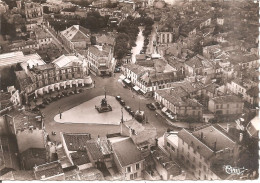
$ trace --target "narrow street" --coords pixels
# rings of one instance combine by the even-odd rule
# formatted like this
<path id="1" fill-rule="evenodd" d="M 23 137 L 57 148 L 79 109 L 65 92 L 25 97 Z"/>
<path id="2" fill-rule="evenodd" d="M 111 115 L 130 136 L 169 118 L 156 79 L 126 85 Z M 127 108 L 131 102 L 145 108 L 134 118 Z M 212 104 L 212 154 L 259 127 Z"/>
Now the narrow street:
<path id="1" fill-rule="evenodd" d="M 156 42 L 157 32 L 156 32 L 157 22 L 155 22 L 153 26 L 153 28 L 150 36 L 149 37 L 149 43 L 147 47 L 147 54 L 152 54 L 156 53 L 156 47 L 154 46 L 154 42 Z"/>
<path id="2" fill-rule="evenodd" d="M 136 45 L 137 46 L 133 47 L 131 53 L 132 51 L 132 62 L 135 63 L 136 61 L 136 56 L 138 53 L 139 55 L 143 47 L 144 43 L 144 37 L 142 33 L 144 29 L 143 27 L 139 27 L 139 31 L 140 29 L 138 36 L 137 35 Z"/>
<path id="3" fill-rule="evenodd" d="M 135 93 L 128 89 L 124 88 L 120 82 L 118 82 L 119 76 L 122 74 L 118 73 L 114 77 L 106 78 L 96 77 L 92 75 L 92 79 L 96 84 L 95 88 L 93 88 L 86 90 L 82 93 L 63 98 L 50 104 L 42 110 L 45 115 L 45 126 L 46 130 L 50 135 L 50 139 L 54 141 L 60 142 L 60 132 L 75 133 L 90 133 L 93 137 L 97 137 L 98 135 L 103 136 L 110 133 L 117 133 L 120 131 L 120 127 L 116 125 L 107 125 L 85 124 L 64 124 L 58 123 L 54 121 L 54 116 L 58 114 L 58 108 L 60 107 L 62 111 L 65 111 L 97 96 L 104 95 L 104 87 L 106 87 L 107 95 L 115 96 L 120 95 L 126 103 L 126 105 L 129 105 L 132 109 L 134 111 L 138 110 L 140 102 L 140 109 L 144 111 L 146 116 L 148 116 L 148 122 L 153 125 L 157 129 L 157 133 L 158 137 L 162 136 L 167 129 L 172 127 L 166 123 L 165 119 L 161 117 L 156 116 L 154 111 L 149 110 L 146 106 L 146 104 L 153 101 L 152 99 L 147 99 L 142 96 Z M 51 135 L 52 130 L 58 134 L 55 136 Z"/>

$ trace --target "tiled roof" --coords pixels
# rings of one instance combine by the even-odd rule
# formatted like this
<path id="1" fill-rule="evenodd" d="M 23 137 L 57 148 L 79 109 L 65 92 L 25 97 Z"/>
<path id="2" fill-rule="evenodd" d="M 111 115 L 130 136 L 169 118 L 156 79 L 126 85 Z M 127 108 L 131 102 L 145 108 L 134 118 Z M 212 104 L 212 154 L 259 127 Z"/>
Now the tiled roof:
<path id="1" fill-rule="evenodd" d="M 159 162 L 164 168 L 165 169 L 167 170 L 168 174 L 174 176 L 172 177 L 180 175 L 182 172 L 182 170 L 178 164 L 170 159 L 160 148 L 155 148 L 157 149 L 152 151 L 152 156 L 154 159 L 154 160 Z"/>
<path id="2" fill-rule="evenodd" d="M 241 102 L 243 102 L 242 99 L 241 99 L 238 97 L 234 95 L 227 95 L 225 96 L 220 96 L 212 98 L 213 101 L 218 104 L 237 102 L 243 103 Z"/>
<path id="3" fill-rule="evenodd" d="M 79 133 L 64 133 L 61 135 L 63 135 L 65 142 L 69 151 L 72 151 L 85 150 L 87 142 L 87 141 L 91 139 L 90 134 L 84 133 L 83 134 Z"/>
<path id="4" fill-rule="evenodd" d="M 28 76 L 24 70 L 22 71 L 15 71 L 16 77 L 20 86 L 20 88 L 23 92 L 26 88 L 26 87 L 33 83 L 30 77 L 28 77 Z"/>
<path id="5" fill-rule="evenodd" d="M 54 161 L 56 162 L 53 162 L 41 165 L 34 167 L 34 171 L 35 177 L 37 180 L 46 179 L 46 178 L 51 177 L 57 175 L 63 174 L 63 170 L 60 163 L 58 161 Z"/>
<path id="6" fill-rule="evenodd" d="M 149 68 L 133 64 L 127 64 L 129 65 L 124 65 L 124 67 L 128 69 L 134 73 L 138 75 L 144 74 L 146 71 L 154 71 L 154 69 Z"/>
<path id="7" fill-rule="evenodd" d="M 101 43 L 102 44 L 114 45 L 115 41 L 115 38 L 109 35 L 103 34 L 101 35 L 96 35 L 96 40 L 97 44 Z"/>
<path id="8" fill-rule="evenodd" d="M 80 178 L 80 180 L 85 181 L 99 181 L 104 180 L 104 176 L 103 176 L 102 172 L 95 168 L 87 168 L 89 169 L 81 170 L 79 174 Z"/>
<path id="9" fill-rule="evenodd" d="M 139 151 L 131 138 L 127 138 L 127 139 L 119 141 L 119 142 L 112 143 L 112 148 L 116 157 L 118 160 L 120 164 L 120 166 L 124 167 L 141 161 L 145 159 L 142 158 L 141 152 Z"/>
<path id="10" fill-rule="evenodd" d="M 217 88 L 220 86 L 215 83 L 211 83 L 213 84 L 209 84 L 209 85 L 205 87 L 205 91 L 206 90 L 212 93 L 215 93 L 216 88 Z"/>
<path id="11" fill-rule="evenodd" d="M 134 130 L 135 130 L 136 135 L 137 134 L 142 132 L 145 128 L 142 124 L 138 122 L 134 119 L 127 121 L 122 124 L 125 125 L 125 126 Z"/>
<path id="12" fill-rule="evenodd" d="M 78 151 L 76 152 L 70 153 L 71 158 L 75 166 L 76 165 L 81 165 L 85 164 L 90 163 L 90 161 L 88 157 L 87 151 Z"/>
<path id="13" fill-rule="evenodd" d="M 29 160 L 31 158 L 38 158 L 46 160 L 47 156 L 46 158 L 47 153 L 46 149 L 42 148 L 30 148 L 21 153 L 21 156 L 24 157 L 24 158 Z"/>
<path id="14" fill-rule="evenodd" d="M 52 38 L 51 35 L 44 30 L 42 29 L 37 29 L 36 31 L 35 29 L 35 34 L 37 39 L 43 39 L 48 38 Z"/>
<path id="15" fill-rule="evenodd" d="M 96 56 L 99 57 L 108 57 L 111 49 L 112 49 L 112 47 L 107 45 L 100 46 L 96 45 L 94 46 L 89 46 L 88 48 L 89 52 L 90 52 Z"/>
<path id="16" fill-rule="evenodd" d="M 90 35 L 89 37 L 90 32 L 89 30 L 79 25 L 74 25 L 65 30 L 60 33 L 69 40 L 73 42 L 77 41 L 86 40 L 88 41 L 90 37 Z"/>
<path id="17" fill-rule="evenodd" d="M 185 62 L 185 64 L 193 68 L 199 68 L 204 67 L 206 68 L 213 67 L 213 64 L 202 56 L 201 55 L 197 55 L 193 57 L 192 58 Z"/>
<path id="18" fill-rule="evenodd" d="M 218 151 L 226 148 L 233 149 L 236 143 L 233 139 L 230 138 L 230 137 L 224 129 L 218 125 L 211 125 L 204 128 L 197 130 L 191 133 L 194 135 L 194 136 L 206 145 L 211 149 L 214 150 L 214 144 L 216 141 L 216 147 L 215 151 Z M 201 136 L 203 136 L 202 140 L 201 137 Z"/>
<path id="19" fill-rule="evenodd" d="M 100 138 L 96 139 L 93 139 L 88 141 L 86 145 L 87 150 L 90 154 L 93 160 L 97 160 L 102 159 L 104 155 L 107 155 L 112 153 L 111 149 L 110 148 L 110 144 L 109 146 L 108 142 L 106 138 Z"/>

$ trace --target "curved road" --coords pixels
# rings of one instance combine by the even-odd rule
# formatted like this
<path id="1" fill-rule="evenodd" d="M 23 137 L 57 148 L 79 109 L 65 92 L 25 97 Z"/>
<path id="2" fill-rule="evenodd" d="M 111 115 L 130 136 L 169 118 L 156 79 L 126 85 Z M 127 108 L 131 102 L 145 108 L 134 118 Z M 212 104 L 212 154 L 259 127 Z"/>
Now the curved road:
<path id="1" fill-rule="evenodd" d="M 49 135 L 51 140 L 54 141 L 60 142 L 60 132 L 75 133 L 91 133 L 92 137 L 103 136 L 110 133 L 116 133 L 120 131 L 120 127 L 113 125 L 106 125 L 84 124 L 66 124 L 56 123 L 53 117 L 59 113 L 59 106 L 61 109 L 61 111 L 65 111 L 69 109 L 93 98 L 97 96 L 104 95 L 104 87 L 106 86 L 107 95 L 115 96 L 119 95 L 125 100 L 126 104 L 130 106 L 134 111 L 138 110 L 140 100 L 140 108 L 145 111 L 146 116 L 148 116 L 148 122 L 153 125 L 157 129 L 158 137 L 162 136 L 167 129 L 168 128 L 172 128 L 164 121 L 166 120 L 158 115 L 156 118 L 155 111 L 150 110 L 146 107 L 146 103 L 152 102 L 152 99 L 147 99 L 140 95 L 138 95 L 129 89 L 123 88 L 122 84 L 118 80 L 121 73 L 115 75 L 115 77 L 105 78 L 96 77 L 92 75 L 92 79 L 94 80 L 96 84 L 95 88 L 88 89 L 83 92 L 82 93 L 63 98 L 50 104 L 43 109 L 42 110 L 45 116 L 45 128 Z M 51 135 L 52 130 L 58 134 L 55 136 Z"/>

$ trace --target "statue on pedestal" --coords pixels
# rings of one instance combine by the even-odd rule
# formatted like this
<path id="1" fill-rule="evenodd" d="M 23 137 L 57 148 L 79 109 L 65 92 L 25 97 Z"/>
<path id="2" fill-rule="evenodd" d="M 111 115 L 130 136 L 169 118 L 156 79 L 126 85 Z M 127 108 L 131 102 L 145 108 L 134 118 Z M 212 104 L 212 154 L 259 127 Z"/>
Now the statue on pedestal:
<path id="1" fill-rule="evenodd" d="M 106 89 L 105 91 L 105 99 L 104 97 L 101 101 L 101 105 L 99 106 L 95 106 L 95 109 L 97 109 L 99 113 L 107 112 L 112 111 L 112 107 L 107 103 L 106 96 Z"/>

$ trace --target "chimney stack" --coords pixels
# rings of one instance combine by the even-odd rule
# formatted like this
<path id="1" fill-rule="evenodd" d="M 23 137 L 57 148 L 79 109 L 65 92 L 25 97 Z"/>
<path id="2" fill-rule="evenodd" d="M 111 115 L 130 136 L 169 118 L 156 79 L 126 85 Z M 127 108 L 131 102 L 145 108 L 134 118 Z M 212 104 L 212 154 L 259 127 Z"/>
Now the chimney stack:
<path id="1" fill-rule="evenodd" d="M 240 133 L 239 140 L 241 143 L 243 139 L 243 133 Z"/>
<path id="2" fill-rule="evenodd" d="M 201 132 L 201 140 L 203 140 L 203 132 Z"/>

